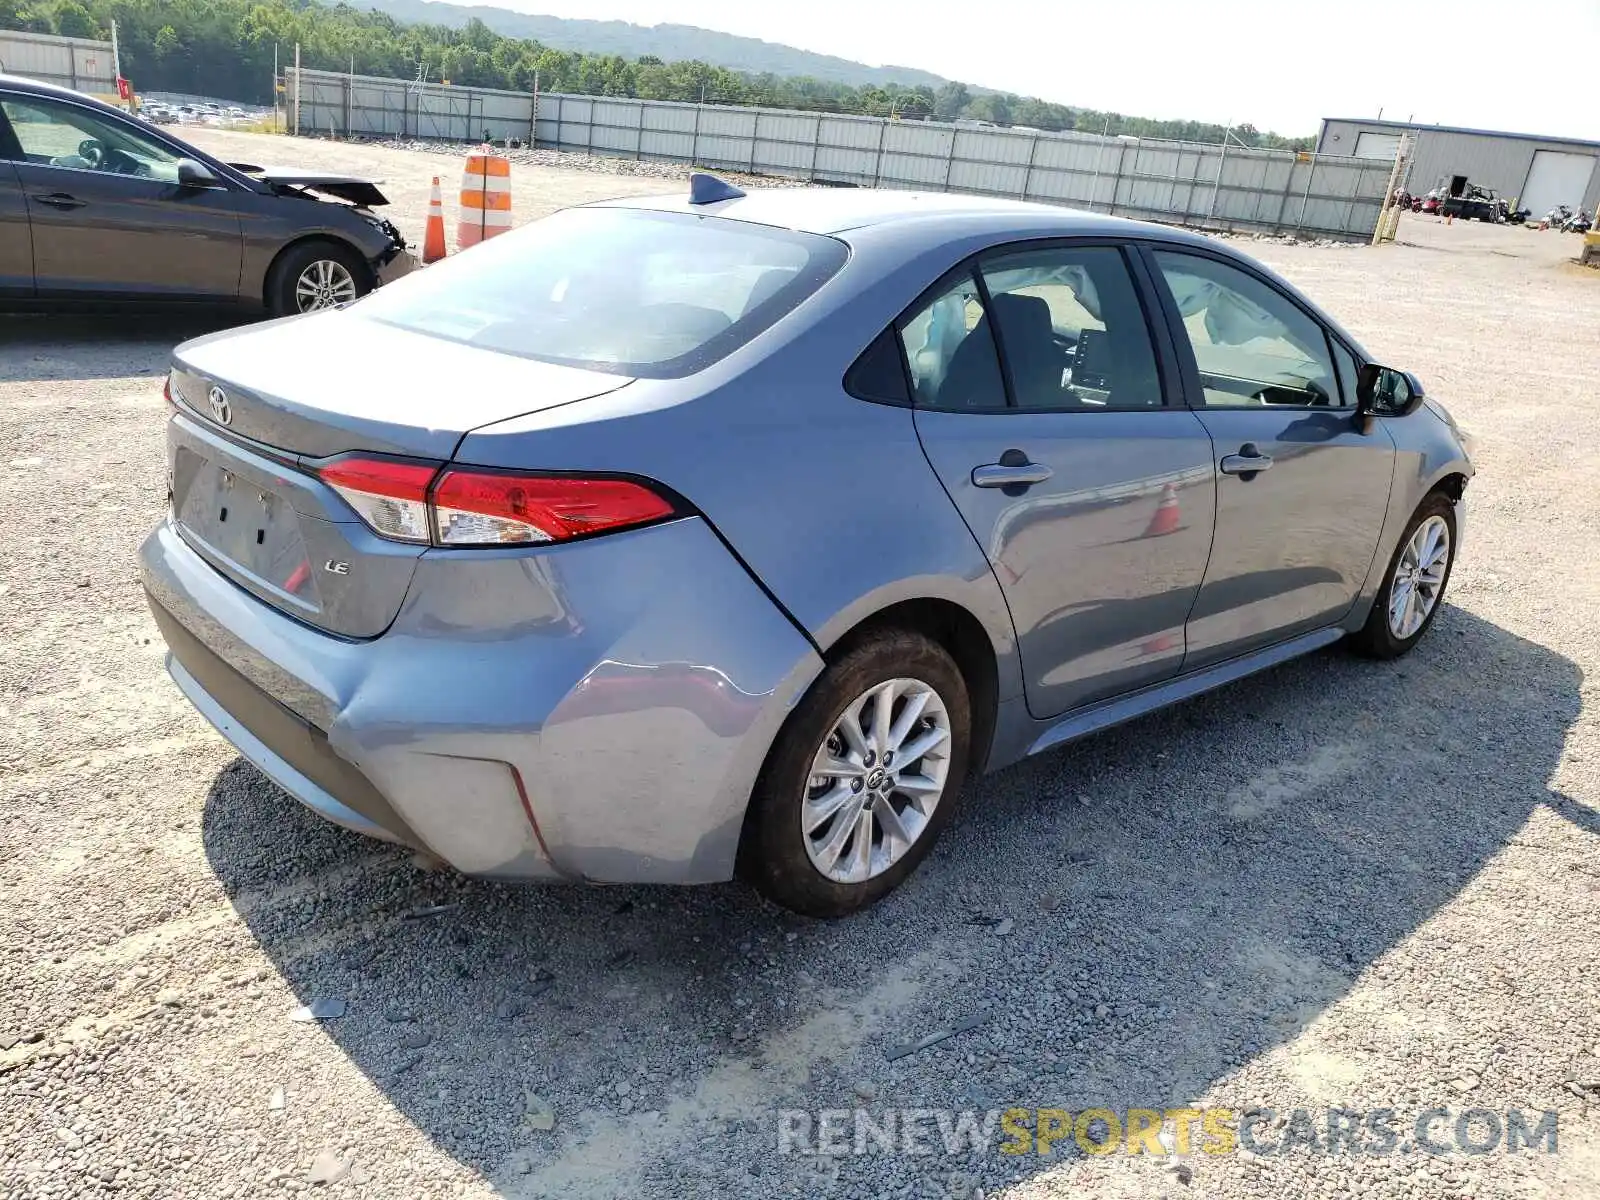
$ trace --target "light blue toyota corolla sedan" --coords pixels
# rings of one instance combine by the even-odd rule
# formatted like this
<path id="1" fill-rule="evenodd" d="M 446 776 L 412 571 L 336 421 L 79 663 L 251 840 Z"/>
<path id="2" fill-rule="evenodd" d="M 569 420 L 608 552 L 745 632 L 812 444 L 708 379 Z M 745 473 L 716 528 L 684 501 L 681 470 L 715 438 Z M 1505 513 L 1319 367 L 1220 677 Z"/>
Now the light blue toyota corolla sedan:
<path id="1" fill-rule="evenodd" d="M 169 379 L 169 514 L 142 547 L 144 579 L 178 688 L 243 754 L 296 799 L 349 829 L 422 848 L 469 874 L 524 880 L 701 883 L 742 876 L 794 911 L 833 917 L 872 903 L 907 878 L 951 819 L 964 779 L 1342 640 L 1379 658 L 1408 652 L 1436 617 L 1462 537 L 1470 460 L 1452 419 L 1407 373 L 1372 363 L 1355 339 L 1290 285 L 1224 244 L 1171 229 L 1002 200 L 859 190 L 738 190 L 701 176 L 687 195 L 610 202 L 557 213 L 338 310 L 211 335 L 178 348 Z"/>

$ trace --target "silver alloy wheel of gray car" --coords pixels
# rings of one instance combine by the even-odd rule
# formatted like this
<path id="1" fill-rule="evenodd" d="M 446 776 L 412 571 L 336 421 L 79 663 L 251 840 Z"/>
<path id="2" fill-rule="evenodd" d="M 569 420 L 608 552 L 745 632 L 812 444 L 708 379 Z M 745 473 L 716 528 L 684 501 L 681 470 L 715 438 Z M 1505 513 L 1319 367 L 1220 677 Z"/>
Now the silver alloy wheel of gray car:
<path id="1" fill-rule="evenodd" d="M 355 300 L 358 293 L 356 282 L 349 269 L 342 263 L 333 259 L 317 259 L 308 264 L 301 273 L 296 283 L 295 296 L 298 310 L 303 313 L 330 308 Z"/>
<path id="2" fill-rule="evenodd" d="M 1415 529 L 1395 568 L 1388 605 L 1389 628 L 1394 637 L 1403 641 L 1416 634 L 1437 604 L 1450 563 L 1450 531 L 1444 517 L 1432 514 Z"/>
<path id="3" fill-rule="evenodd" d="M 819 872 L 836 883 L 859 884 L 884 872 L 902 858 L 925 831 L 947 785 L 952 724 L 944 702 L 931 686 L 913 678 L 895 678 L 873 686 L 846 707 L 814 756 L 799 820 L 808 856 Z"/>

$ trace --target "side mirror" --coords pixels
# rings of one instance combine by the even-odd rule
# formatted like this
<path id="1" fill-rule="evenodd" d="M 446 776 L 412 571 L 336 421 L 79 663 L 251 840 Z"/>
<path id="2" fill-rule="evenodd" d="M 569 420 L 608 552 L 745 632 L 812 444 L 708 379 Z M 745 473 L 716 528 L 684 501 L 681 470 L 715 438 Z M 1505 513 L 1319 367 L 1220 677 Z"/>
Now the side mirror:
<path id="1" fill-rule="evenodd" d="M 1391 417 L 1402 417 L 1413 413 L 1422 403 L 1425 397 L 1423 389 L 1417 378 L 1409 373 L 1375 364 L 1367 364 L 1360 369 L 1357 385 L 1357 407 L 1360 414 Z"/>
<path id="2" fill-rule="evenodd" d="M 177 182 L 181 187 L 204 188 L 215 188 L 221 186 L 220 181 L 206 166 L 194 160 L 180 159 L 177 165 Z"/>

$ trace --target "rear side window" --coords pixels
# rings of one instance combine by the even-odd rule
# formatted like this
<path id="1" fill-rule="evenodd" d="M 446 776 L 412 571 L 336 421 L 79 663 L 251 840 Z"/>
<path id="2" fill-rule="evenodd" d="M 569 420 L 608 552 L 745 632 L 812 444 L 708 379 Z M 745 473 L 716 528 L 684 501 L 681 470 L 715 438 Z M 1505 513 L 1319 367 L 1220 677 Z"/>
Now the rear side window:
<path id="1" fill-rule="evenodd" d="M 932 300 L 898 326 L 910 372 L 915 402 L 921 408 L 963 411 L 1006 409 L 1007 399 L 992 332 L 975 276 L 968 273 L 956 277 Z"/>
<path id="2" fill-rule="evenodd" d="M 847 392 L 860 399 L 898 405 L 909 405 L 910 399 L 895 331 L 889 328 L 877 337 L 848 370 L 844 383 Z"/>
<path id="3" fill-rule="evenodd" d="M 454 256 L 373 294 L 359 305 L 360 314 L 414 332 L 515 355 L 623 375 L 656 378 L 680 377 L 705 368 L 763 332 L 817 289 L 845 263 L 847 249 L 835 239 L 719 218 L 626 209 L 593 208 L 562 211 L 470 252 Z"/>

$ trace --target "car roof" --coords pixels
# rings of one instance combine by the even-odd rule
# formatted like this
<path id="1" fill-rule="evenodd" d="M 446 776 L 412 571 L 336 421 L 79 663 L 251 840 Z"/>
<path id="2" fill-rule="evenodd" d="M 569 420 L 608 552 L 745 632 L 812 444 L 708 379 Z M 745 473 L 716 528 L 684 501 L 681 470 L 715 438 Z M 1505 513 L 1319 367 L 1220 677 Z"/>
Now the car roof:
<path id="1" fill-rule="evenodd" d="M 879 228 L 892 233 L 895 227 L 914 223 L 919 241 L 989 237 L 997 246 L 1013 238 L 1096 237 L 1140 240 L 1202 249 L 1208 254 L 1232 260 L 1271 279 L 1363 355 L 1360 342 L 1310 298 L 1271 268 L 1223 241 L 1192 230 L 1045 204 L 965 194 L 848 187 L 801 186 L 793 187 L 753 187 L 736 199 L 691 205 L 687 187 L 675 194 L 618 198 L 594 203 L 586 207 L 619 208 L 708 216 L 828 236 L 859 243 L 861 236 L 849 236 Z"/>
<path id="2" fill-rule="evenodd" d="M 598 203 L 597 207 L 625 207 L 717 217 L 825 235 L 910 220 L 989 218 L 998 224 L 1011 223 L 1060 231 L 1062 236 L 1098 234 L 1123 237 L 1143 232 L 1182 241 L 1185 236 L 1174 229 L 1057 206 L 967 194 L 845 187 L 809 186 L 801 187 L 753 187 L 741 198 L 706 204 L 691 204 L 687 188 L 676 194 L 619 198 Z"/>
<path id="3" fill-rule="evenodd" d="M 0 73 L 0 86 L 10 90 L 50 97 L 57 97 L 104 107 L 100 101 L 84 93 L 31 78 L 12 74 Z"/>

